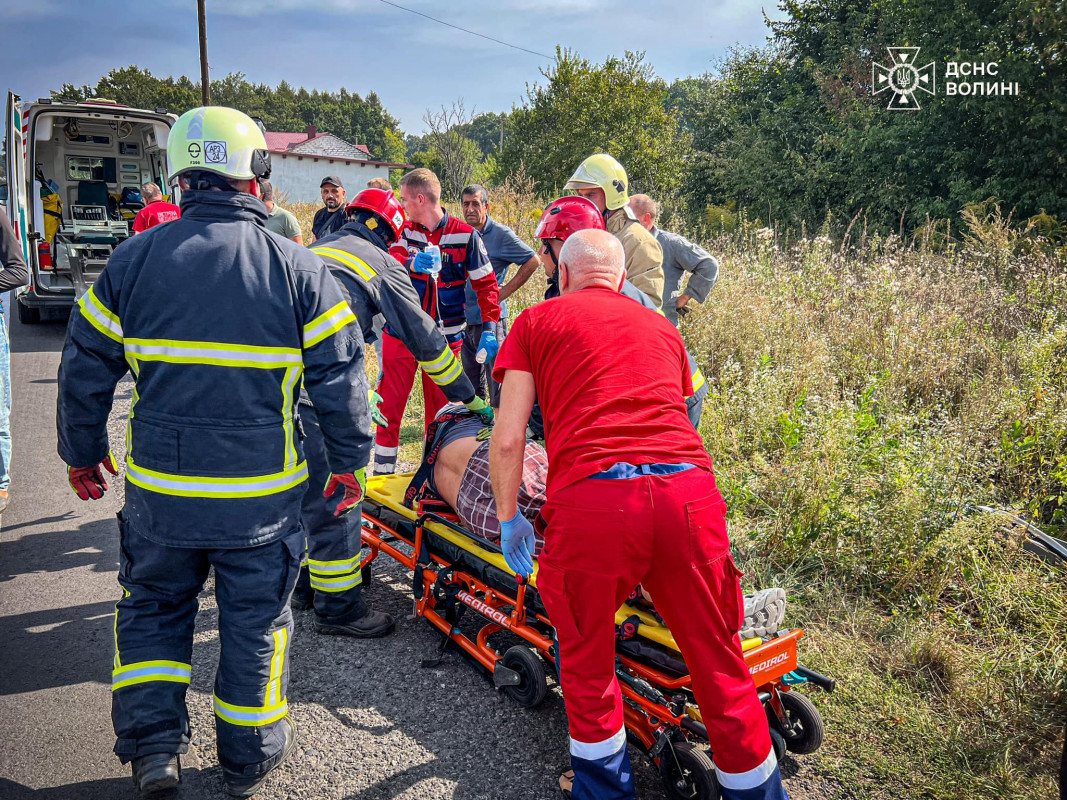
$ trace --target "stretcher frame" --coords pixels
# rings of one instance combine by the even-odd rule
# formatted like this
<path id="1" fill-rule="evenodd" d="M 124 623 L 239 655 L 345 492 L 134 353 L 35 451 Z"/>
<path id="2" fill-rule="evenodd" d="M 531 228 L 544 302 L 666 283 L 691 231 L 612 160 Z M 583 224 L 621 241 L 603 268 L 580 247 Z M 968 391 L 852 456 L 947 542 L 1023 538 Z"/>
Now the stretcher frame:
<path id="1" fill-rule="evenodd" d="M 383 553 L 413 572 L 413 617 L 422 617 L 443 635 L 437 658 L 422 661 L 424 666 L 435 666 L 451 645 L 490 674 L 496 687 L 527 708 L 539 704 L 547 691 L 543 662 L 557 667 L 554 631 L 536 591 L 537 566 L 529 582 L 509 569 L 498 545 L 475 536 L 447 515 L 421 507 L 415 512 L 401 502 L 411 477 L 410 473 L 369 478 L 362 510 L 362 544 L 371 551 L 362 560 L 364 571 Z M 674 675 L 622 652 L 616 652 L 616 672 L 624 702 L 624 722 L 629 738 L 641 747 L 657 765 L 671 797 L 712 800 L 720 795 L 711 760 L 691 744 L 711 745 L 694 699 L 690 674 Z M 779 760 L 788 749 L 801 754 L 814 751 L 822 742 L 823 726 L 813 703 L 793 692 L 793 685 L 809 682 L 829 692 L 835 688 L 835 681 L 798 664 L 797 642 L 805 635 L 803 629 L 782 630 L 768 640 L 749 639 L 742 642 L 743 654 L 767 714 L 772 741 Z M 632 634 L 669 652 L 681 653 L 669 630 L 647 610 L 624 604 L 616 614 L 616 626 L 629 625 Z M 533 649 L 516 645 L 501 654 L 488 639 L 505 630 L 517 636 Z M 468 609 L 485 619 L 473 640 L 460 629 L 458 620 Z"/>

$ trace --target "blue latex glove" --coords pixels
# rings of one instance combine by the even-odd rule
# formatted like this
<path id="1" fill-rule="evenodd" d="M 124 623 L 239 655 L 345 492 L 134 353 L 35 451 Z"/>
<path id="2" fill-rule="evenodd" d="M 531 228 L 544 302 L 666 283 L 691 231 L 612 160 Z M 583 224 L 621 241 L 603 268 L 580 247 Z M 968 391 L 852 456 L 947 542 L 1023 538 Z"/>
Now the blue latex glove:
<path id="1" fill-rule="evenodd" d="M 499 345 L 495 331 L 489 330 L 483 330 L 479 342 L 476 358 L 477 363 L 483 363 L 494 360 L 499 349 Z"/>
<path id="2" fill-rule="evenodd" d="M 501 521 L 501 548 L 508 566 L 516 573 L 528 578 L 533 572 L 534 566 L 533 557 L 536 547 L 536 539 L 533 526 L 518 510 L 512 519 L 505 521 Z"/>
<path id="3" fill-rule="evenodd" d="M 416 254 L 412 261 L 411 266 L 412 271 L 425 274 L 437 275 L 441 269 L 441 258 L 439 250 L 424 250 Z"/>

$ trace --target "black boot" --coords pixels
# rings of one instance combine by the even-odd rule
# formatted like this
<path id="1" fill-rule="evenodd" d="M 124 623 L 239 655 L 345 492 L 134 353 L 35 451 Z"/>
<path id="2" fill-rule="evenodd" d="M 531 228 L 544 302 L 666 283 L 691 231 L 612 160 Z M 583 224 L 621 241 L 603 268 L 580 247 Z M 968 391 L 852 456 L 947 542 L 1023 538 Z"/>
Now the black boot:
<path id="1" fill-rule="evenodd" d="M 359 638 L 378 638 L 388 635 L 393 632 L 395 625 L 394 619 L 386 613 L 370 609 L 362 617 L 343 623 L 328 622 L 321 619 L 316 619 L 315 628 L 317 633 L 328 635 L 344 635 Z"/>
<path id="2" fill-rule="evenodd" d="M 180 764 L 178 755 L 167 753 L 156 753 L 137 758 L 132 761 L 132 775 L 137 791 L 143 795 L 148 795 L 176 788 L 180 782 Z"/>
<path id="3" fill-rule="evenodd" d="M 255 794 L 272 772 L 286 760 L 296 743 L 296 737 L 295 726 L 287 717 L 282 720 L 285 726 L 283 751 L 276 763 L 263 772 L 253 776 L 240 775 L 223 768 L 224 785 L 227 793 L 233 797 L 248 798 Z"/>

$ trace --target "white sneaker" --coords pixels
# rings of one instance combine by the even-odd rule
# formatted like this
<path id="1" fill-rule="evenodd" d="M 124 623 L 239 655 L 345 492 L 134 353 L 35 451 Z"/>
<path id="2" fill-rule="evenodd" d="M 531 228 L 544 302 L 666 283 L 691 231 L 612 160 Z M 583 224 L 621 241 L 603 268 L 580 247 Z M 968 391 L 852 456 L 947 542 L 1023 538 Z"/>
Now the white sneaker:
<path id="1" fill-rule="evenodd" d="M 784 621 L 786 602 L 786 594 L 784 588 L 772 587 L 744 597 L 744 620 L 740 633 L 741 639 L 756 638 L 768 638 L 778 631 Z"/>

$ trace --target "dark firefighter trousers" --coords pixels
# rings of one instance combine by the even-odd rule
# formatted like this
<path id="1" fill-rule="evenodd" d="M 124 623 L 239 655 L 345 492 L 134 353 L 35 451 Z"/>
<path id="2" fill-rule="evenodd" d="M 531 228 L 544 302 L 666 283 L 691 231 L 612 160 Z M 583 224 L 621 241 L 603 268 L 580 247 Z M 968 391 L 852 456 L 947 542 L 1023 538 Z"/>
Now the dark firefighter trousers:
<path id="1" fill-rule="evenodd" d="M 358 505 L 343 517 L 334 517 L 333 511 L 343 495 L 343 490 L 339 490 L 330 498 L 323 498 L 323 491 L 330 474 L 324 438 L 314 408 L 303 402 L 299 408 L 304 450 L 309 472 L 309 481 L 302 503 L 302 523 L 307 535 L 307 562 L 301 573 L 298 590 L 305 595 L 313 589 L 315 614 L 321 621 L 333 624 L 344 624 L 363 617 L 369 610 L 362 596 L 361 548 L 361 509 Z"/>
<path id="2" fill-rule="evenodd" d="M 297 578 L 304 547 L 304 532 L 299 529 L 267 544 L 241 549 L 176 548 L 158 544 L 131 530 L 120 513 L 120 584 L 124 593 L 116 607 L 112 716 L 117 739 L 115 751 L 123 763 L 152 753 L 187 753 L 191 733 L 185 699 L 190 683 L 195 619 L 199 597 L 210 568 L 214 566 L 220 652 L 213 697 L 218 757 L 222 767 L 233 773 L 250 776 L 260 774 L 274 765 L 282 755 L 285 731 L 281 721 L 287 714 L 288 653 L 293 624 L 289 601 Z"/>

